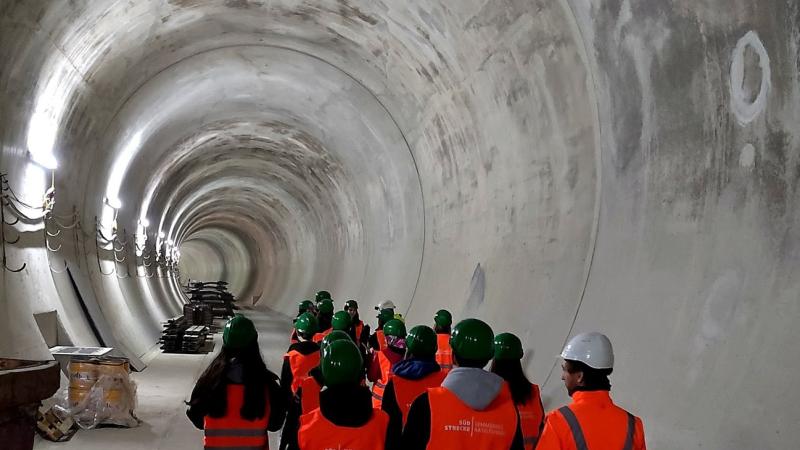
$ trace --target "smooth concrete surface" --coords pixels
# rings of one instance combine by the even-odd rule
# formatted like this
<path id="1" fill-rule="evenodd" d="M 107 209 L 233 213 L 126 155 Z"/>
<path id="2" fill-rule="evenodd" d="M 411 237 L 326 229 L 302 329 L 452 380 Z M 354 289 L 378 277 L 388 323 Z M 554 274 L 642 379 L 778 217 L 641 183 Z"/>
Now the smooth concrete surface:
<path id="1" fill-rule="evenodd" d="M 321 289 L 361 301 L 365 317 L 379 300 L 393 299 L 413 322 L 429 322 L 435 309 L 449 307 L 457 318 L 475 315 L 524 338 L 528 373 L 542 386 L 548 409 L 566 402 L 555 356 L 570 335 L 591 329 L 608 333 L 618 349 L 613 397 L 643 417 L 651 448 L 787 448 L 800 440 L 800 394 L 790 387 L 800 359 L 799 199 L 800 161 L 800 4 L 783 0 L 514 0 L 502 1 L 210 0 L 88 1 L 2 0 L 0 4 L 0 132 L 2 168 L 19 199 L 38 205 L 52 178 L 39 164 L 55 159 L 56 214 L 78 213 L 77 233 L 64 217 L 56 253 L 45 248 L 41 221 L 24 220 L 8 229 L 8 267 L 28 266 L 20 273 L 5 272 L 0 280 L 0 356 L 35 359 L 49 356 L 33 314 L 56 310 L 60 328 L 74 344 L 114 346 L 134 359 L 146 353 L 158 338 L 159 322 L 181 312 L 180 285 L 190 278 L 227 278 L 242 303 L 293 314 L 297 301 Z M 147 254 L 176 255 L 180 249 L 180 278 L 148 262 Z M 116 215 L 117 244 L 97 243 L 95 217 L 104 236 L 113 234 Z"/>

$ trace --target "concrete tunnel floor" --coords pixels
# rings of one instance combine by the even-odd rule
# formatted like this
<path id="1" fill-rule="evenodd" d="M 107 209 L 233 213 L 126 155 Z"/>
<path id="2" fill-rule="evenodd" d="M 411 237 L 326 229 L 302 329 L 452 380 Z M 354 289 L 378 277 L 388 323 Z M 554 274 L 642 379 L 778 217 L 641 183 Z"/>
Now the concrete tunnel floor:
<path id="1" fill-rule="evenodd" d="M 106 450 L 110 448 L 129 450 L 192 450 L 202 447 L 203 432 L 196 429 L 185 415 L 186 407 L 184 402 L 188 400 L 197 378 L 216 355 L 221 345 L 221 334 L 217 333 L 214 338 L 216 350 L 207 354 L 167 354 L 155 349 L 145 371 L 130 375 L 137 385 L 137 402 L 136 415 L 142 422 L 137 428 L 102 427 L 90 430 L 80 430 L 70 441 L 62 443 L 48 442 L 37 435 L 34 446 L 37 450 L 73 449 L 78 450 Z M 284 353 L 287 347 L 291 328 L 291 319 L 279 313 L 254 310 L 239 311 L 254 321 L 259 332 L 259 342 L 267 367 L 279 376 Z M 280 433 L 270 433 L 270 449 L 278 448 Z"/>

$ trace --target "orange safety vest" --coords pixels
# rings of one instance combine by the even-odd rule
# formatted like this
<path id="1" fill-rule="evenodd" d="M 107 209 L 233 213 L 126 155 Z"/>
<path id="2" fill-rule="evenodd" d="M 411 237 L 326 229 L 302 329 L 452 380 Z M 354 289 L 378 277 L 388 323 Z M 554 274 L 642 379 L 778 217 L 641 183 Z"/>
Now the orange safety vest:
<path id="1" fill-rule="evenodd" d="M 309 354 L 305 355 L 295 350 L 287 352 L 286 356 L 289 360 L 292 377 L 291 389 L 293 394 L 296 394 L 301 384 L 308 376 L 308 372 L 315 367 L 319 366 L 320 362 L 320 351 L 315 351 Z"/>
<path id="2" fill-rule="evenodd" d="M 447 372 L 453 368 L 453 363 L 452 352 L 449 341 L 450 337 L 450 334 L 437 334 L 437 339 L 438 349 L 436 355 L 436 361 L 445 372 Z"/>
<path id="3" fill-rule="evenodd" d="M 386 434 L 389 422 L 389 415 L 378 409 L 373 409 L 372 418 L 364 425 L 357 428 L 338 426 L 326 419 L 322 414 L 320 409 L 316 409 L 310 413 L 302 415 L 300 419 L 301 424 L 298 433 L 299 449 L 305 450 L 383 450 L 385 446 Z"/>
<path id="4" fill-rule="evenodd" d="M 538 442 L 541 431 L 544 425 L 544 411 L 541 399 L 539 386 L 531 383 L 532 391 L 531 399 L 527 403 L 515 405 L 519 414 L 524 446 L 525 450 L 534 450 Z"/>
<path id="5" fill-rule="evenodd" d="M 319 343 L 329 334 L 334 330 L 330 328 L 326 330 L 315 334 L 312 338 L 313 342 Z"/>
<path id="6" fill-rule="evenodd" d="M 392 364 L 390 359 L 385 353 L 391 351 L 387 348 L 378 352 L 377 356 L 380 367 L 381 375 L 380 379 L 374 382 L 372 389 L 372 403 L 374 408 L 381 408 L 384 393 L 386 385 L 388 382 L 391 375 L 391 370 Z"/>
<path id="7" fill-rule="evenodd" d="M 573 403 L 551 412 L 547 416 L 545 427 L 538 444 L 537 450 L 585 450 L 593 448 L 632 450 L 642 450 L 646 448 L 642 421 L 623 409 L 613 404 L 608 391 L 578 391 L 573 394 Z"/>
<path id="8" fill-rule="evenodd" d="M 388 344 L 383 330 L 377 330 L 375 333 L 377 337 L 378 347 L 379 345 L 379 351 L 381 351 L 387 348 Z"/>
<path id="9" fill-rule="evenodd" d="M 265 415 L 260 419 L 252 420 L 245 420 L 239 415 L 244 402 L 244 385 L 238 384 L 228 384 L 227 389 L 227 406 L 225 416 L 216 419 L 207 415 L 204 419 L 204 449 L 227 448 L 237 448 L 245 450 L 261 450 L 268 449 L 268 443 L 267 429 L 270 413 L 269 401 L 267 401 Z"/>
<path id="10" fill-rule="evenodd" d="M 453 393 L 446 388 L 442 387 L 428 389 L 431 421 L 430 438 L 427 450 L 456 449 L 507 450 L 511 447 L 517 428 L 518 418 L 508 386 L 504 383 L 497 398 L 483 411 L 475 411 L 465 404 Z"/>
<path id="11" fill-rule="evenodd" d="M 317 381 L 313 376 L 307 376 L 301 384 L 301 410 L 302 414 L 308 413 L 320 407 L 320 395 L 321 387 Z"/>
<path id="12" fill-rule="evenodd" d="M 418 380 L 411 380 L 396 376 L 392 376 L 392 382 L 397 403 L 402 415 L 402 423 L 405 425 L 410 408 L 414 400 L 426 391 L 428 388 L 439 387 L 446 376 L 445 372 L 440 370 L 432 373 Z"/>
<path id="13" fill-rule="evenodd" d="M 357 346 L 360 346 L 361 342 L 360 341 L 364 326 L 363 321 L 358 320 L 360 321 L 355 325 L 354 329 L 355 333 L 355 342 Z"/>

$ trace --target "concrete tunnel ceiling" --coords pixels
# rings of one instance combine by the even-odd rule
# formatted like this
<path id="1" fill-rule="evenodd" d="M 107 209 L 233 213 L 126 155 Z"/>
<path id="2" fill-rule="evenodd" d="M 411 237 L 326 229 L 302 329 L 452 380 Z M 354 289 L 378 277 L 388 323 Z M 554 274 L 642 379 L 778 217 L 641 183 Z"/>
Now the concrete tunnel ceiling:
<path id="1" fill-rule="evenodd" d="M 179 279 L 151 274 L 140 254 L 171 241 L 179 253 L 182 278 L 227 278 L 242 303 L 292 314 L 298 300 L 326 287 L 339 299 L 359 298 L 366 317 L 376 301 L 392 298 L 413 322 L 428 322 L 434 310 L 446 306 L 458 317 L 477 316 L 524 338 L 528 373 L 541 385 L 549 409 L 565 401 L 554 356 L 572 333 L 597 329 L 616 342 L 618 368 L 613 377 L 615 399 L 642 415 L 652 448 L 783 448 L 799 439 L 800 394 L 778 388 L 798 362 L 798 203 L 800 111 L 800 6 L 794 1 L 650 0 L 423 1 L 75 1 L 11 0 L 0 3 L 0 57 L 2 168 L 18 196 L 36 204 L 50 183 L 47 167 L 55 158 L 56 213 L 78 212 L 82 227 L 56 254 L 45 249 L 35 225 L 16 225 L 22 241 L 7 248 L 9 261 L 28 262 L 22 273 L 6 272 L 1 284 L 7 326 L 0 329 L 1 355 L 49 358 L 46 342 L 34 330 L 33 315 L 53 309 L 72 343 L 114 345 L 136 359 L 158 340 L 159 322 L 181 310 Z M 117 252 L 94 244 L 95 216 L 102 232 L 111 233 L 116 214 L 117 229 L 145 249 L 126 249 L 127 263 L 115 263 Z M 73 278 L 47 270 L 63 258 Z"/>

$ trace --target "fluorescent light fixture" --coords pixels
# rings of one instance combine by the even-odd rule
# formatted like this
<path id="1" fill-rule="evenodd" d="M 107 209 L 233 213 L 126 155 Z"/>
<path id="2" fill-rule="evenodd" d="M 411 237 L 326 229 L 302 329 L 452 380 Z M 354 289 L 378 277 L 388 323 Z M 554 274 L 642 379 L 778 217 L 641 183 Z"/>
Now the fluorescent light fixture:
<path id="1" fill-rule="evenodd" d="M 115 197 L 113 198 L 105 197 L 104 200 L 105 203 L 112 208 L 117 209 L 117 210 L 122 208 L 122 203 L 120 199 Z"/>

